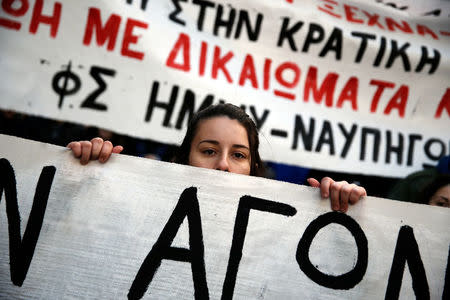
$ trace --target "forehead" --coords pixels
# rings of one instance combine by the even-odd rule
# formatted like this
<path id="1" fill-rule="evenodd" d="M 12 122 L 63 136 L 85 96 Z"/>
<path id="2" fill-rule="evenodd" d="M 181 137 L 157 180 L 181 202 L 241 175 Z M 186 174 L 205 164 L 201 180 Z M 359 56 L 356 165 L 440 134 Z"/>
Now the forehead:
<path id="1" fill-rule="evenodd" d="M 196 133 L 194 137 L 194 141 L 200 142 L 202 140 L 213 140 L 221 142 L 225 142 L 233 144 L 239 144 L 249 146 L 248 137 L 247 131 L 244 126 L 237 121 L 226 116 L 219 116 L 210 118 L 200 121 L 197 127 Z"/>
<path id="2" fill-rule="evenodd" d="M 450 197 L 450 184 L 446 184 L 448 185 L 443 186 L 436 191 L 434 195 L 435 196 L 439 196 L 448 197 L 446 198 Z"/>

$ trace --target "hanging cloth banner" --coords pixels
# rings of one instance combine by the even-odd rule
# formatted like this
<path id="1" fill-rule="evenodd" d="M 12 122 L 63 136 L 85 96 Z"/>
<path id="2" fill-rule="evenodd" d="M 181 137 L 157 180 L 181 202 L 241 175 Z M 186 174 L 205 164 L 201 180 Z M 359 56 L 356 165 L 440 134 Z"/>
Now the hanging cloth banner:
<path id="1" fill-rule="evenodd" d="M 380 1 L 296 0 L 158 1 L 23 0 L 2 2 L 0 9 L 0 108 L 109 129 L 119 133 L 174 144 L 181 142 L 187 123 L 193 113 L 206 106 L 221 102 L 230 102 L 243 107 L 255 121 L 261 134 L 263 160 L 328 170 L 394 177 L 403 177 L 428 165 L 435 165 L 441 156 L 450 154 L 450 65 L 449 60 L 450 40 L 449 3 L 440 1 L 428 1 L 420 6 L 404 1 L 388 5 Z"/>
<path id="2" fill-rule="evenodd" d="M 348 214 L 330 212 L 328 200 L 321 199 L 318 189 L 283 182 L 114 154 L 105 165 L 93 161 L 82 167 L 68 149 L 2 135 L 0 153 L 0 298 L 54 299 L 69 298 L 116 299 L 148 297 L 154 299 L 254 299 L 332 298 L 337 299 L 393 299 L 404 298 L 447 299 L 449 291 L 449 209 L 371 197 L 367 197 L 350 208 Z"/>

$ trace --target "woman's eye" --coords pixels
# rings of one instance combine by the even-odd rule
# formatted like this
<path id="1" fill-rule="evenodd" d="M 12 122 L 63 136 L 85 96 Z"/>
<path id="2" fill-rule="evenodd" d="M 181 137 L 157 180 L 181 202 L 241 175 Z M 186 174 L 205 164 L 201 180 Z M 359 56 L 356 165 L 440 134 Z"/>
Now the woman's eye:
<path id="1" fill-rule="evenodd" d="M 209 156 L 214 154 L 216 152 L 214 150 L 210 149 L 205 149 L 207 150 L 203 150 L 202 152 L 207 155 Z"/>
<path id="2" fill-rule="evenodd" d="M 236 153 L 234 153 L 234 157 L 239 159 L 243 159 L 247 157 L 243 154 L 239 152 Z"/>

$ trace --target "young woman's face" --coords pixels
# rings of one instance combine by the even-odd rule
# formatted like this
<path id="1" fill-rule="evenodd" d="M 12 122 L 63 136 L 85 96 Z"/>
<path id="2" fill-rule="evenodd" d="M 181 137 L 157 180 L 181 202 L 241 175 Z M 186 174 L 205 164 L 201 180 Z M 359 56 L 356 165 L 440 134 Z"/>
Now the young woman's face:
<path id="1" fill-rule="evenodd" d="M 199 167 L 226 171 L 239 174 L 250 175 L 251 156 L 247 132 L 245 128 L 237 120 L 233 120 L 225 116 L 220 116 L 200 121 L 195 135 L 191 144 L 189 159 L 189 165 Z"/>

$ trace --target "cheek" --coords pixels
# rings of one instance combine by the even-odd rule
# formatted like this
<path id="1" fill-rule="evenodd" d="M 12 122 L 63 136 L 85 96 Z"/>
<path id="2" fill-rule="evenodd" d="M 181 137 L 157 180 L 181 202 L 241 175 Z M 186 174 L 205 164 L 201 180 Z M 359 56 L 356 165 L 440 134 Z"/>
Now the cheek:
<path id="1" fill-rule="evenodd" d="M 251 164 L 249 162 L 248 167 L 246 171 L 245 175 L 250 175 L 251 168 Z"/>
<path id="2" fill-rule="evenodd" d="M 250 175 L 250 166 L 247 167 L 249 168 L 246 168 L 242 174 L 245 175 Z"/>
<path id="3" fill-rule="evenodd" d="M 191 166 L 198 167 L 206 168 L 210 168 L 210 161 L 204 157 L 199 153 L 194 151 L 191 151 L 191 153 L 189 156 L 189 160 L 188 164 Z"/>
<path id="4" fill-rule="evenodd" d="M 234 166 L 234 168 L 230 168 L 230 172 L 245 175 L 250 175 L 250 169 L 251 171 L 250 162 L 245 162 L 247 163 L 239 164 L 238 166 Z"/>
<path id="5" fill-rule="evenodd" d="M 251 169 L 251 160 L 250 158 L 247 162 L 246 168 L 246 172 L 245 175 L 250 175 Z"/>

